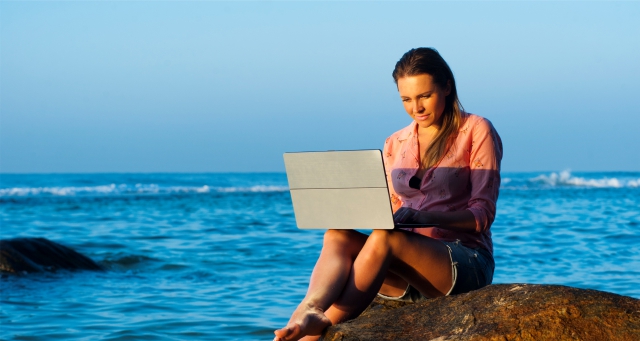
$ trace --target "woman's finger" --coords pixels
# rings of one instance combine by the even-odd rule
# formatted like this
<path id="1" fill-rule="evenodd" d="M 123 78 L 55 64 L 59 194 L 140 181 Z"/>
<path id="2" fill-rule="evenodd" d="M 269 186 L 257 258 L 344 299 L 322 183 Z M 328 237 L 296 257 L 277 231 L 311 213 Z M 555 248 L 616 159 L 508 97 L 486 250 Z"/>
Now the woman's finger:
<path id="1" fill-rule="evenodd" d="M 413 210 L 405 207 L 400 207 L 402 208 L 398 209 L 394 215 L 394 221 L 397 223 L 406 223 L 410 221 L 413 215 Z"/>

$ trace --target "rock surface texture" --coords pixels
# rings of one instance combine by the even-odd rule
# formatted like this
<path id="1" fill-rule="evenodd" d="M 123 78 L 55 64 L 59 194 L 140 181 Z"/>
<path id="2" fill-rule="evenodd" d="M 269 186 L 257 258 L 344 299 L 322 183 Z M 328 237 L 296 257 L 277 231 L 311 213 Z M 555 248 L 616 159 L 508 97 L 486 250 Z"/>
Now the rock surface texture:
<path id="1" fill-rule="evenodd" d="M 456 296 L 438 298 L 413 304 L 385 301 L 377 298 L 361 316 L 356 319 L 328 328 L 322 340 L 341 341 L 390 340 L 429 340 L 433 341 L 466 340 L 494 340 L 498 341 L 529 340 L 640 341 L 640 300 L 605 292 L 552 285 L 500 284 Z"/>
<path id="2" fill-rule="evenodd" d="M 19 274 L 48 271 L 50 272 L 62 269 L 69 270 L 102 270 L 102 267 L 89 258 L 67 247 L 43 238 L 14 238 L 16 239 L 0 240 L 0 272 Z"/>

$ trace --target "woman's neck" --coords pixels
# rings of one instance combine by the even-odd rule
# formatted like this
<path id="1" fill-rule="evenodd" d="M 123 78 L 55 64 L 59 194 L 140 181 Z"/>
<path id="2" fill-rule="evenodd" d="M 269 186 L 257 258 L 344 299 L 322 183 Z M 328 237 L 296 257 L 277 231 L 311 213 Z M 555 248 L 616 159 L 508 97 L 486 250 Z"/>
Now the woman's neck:
<path id="1" fill-rule="evenodd" d="M 435 137 L 439 130 L 439 126 L 432 125 L 427 127 L 422 127 L 418 126 L 417 133 L 420 138 L 422 136 L 427 137 Z"/>

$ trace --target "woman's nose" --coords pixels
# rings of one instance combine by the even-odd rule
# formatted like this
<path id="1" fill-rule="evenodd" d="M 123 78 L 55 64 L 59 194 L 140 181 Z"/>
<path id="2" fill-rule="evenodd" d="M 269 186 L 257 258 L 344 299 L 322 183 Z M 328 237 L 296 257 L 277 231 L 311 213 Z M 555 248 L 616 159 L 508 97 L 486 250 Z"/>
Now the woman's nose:
<path id="1" fill-rule="evenodd" d="M 420 101 L 415 101 L 413 105 L 413 112 L 416 113 L 422 113 L 420 112 L 424 111 L 424 107 L 421 105 Z"/>

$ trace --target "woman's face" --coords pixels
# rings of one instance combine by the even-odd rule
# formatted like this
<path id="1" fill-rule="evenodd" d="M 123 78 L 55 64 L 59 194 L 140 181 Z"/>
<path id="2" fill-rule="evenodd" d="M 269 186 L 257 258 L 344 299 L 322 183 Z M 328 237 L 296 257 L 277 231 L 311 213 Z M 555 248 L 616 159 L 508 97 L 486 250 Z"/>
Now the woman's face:
<path id="1" fill-rule="evenodd" d="M 421 75 L 410 76 L 399 78 L 397 83 L 399 94 L 405 109 L 409 116 L 415 120 L 421 129 L 431 127 L 438 129 L 440 125 L 440 119 L 445 107 L 445 100 L 450 92 L 450 83 L 445 90 L 433 83 L 433 79 L 431 75 L 427 74 L 419 74 Z"/>

